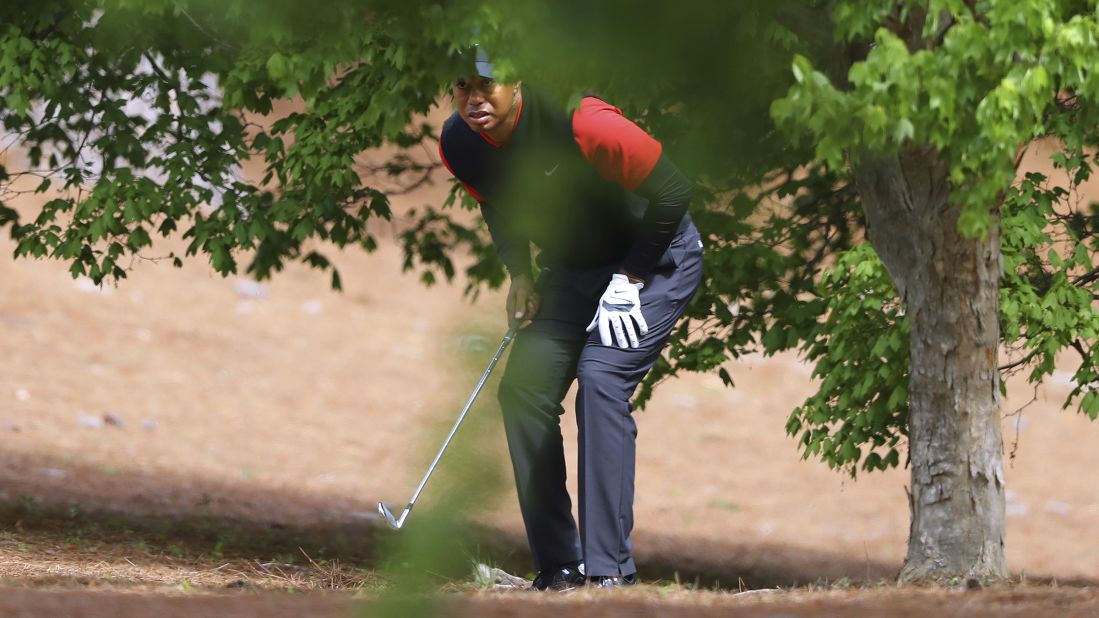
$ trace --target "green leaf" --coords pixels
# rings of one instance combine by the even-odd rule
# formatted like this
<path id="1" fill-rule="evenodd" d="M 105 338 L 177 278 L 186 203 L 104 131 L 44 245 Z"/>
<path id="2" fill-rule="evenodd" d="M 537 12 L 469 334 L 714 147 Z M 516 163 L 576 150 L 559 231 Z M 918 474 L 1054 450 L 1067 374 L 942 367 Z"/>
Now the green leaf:
<path id="1" fill-rule="evenodd" d="M 267 59 L 266 67 L 269 75 L 276 80 L 280 80 L 287 76 L 289 69 L 286 57 L 278 52 L 276 52 Z"/>
<path id="2" fill-rule="evenodd" d="M 913 138 L 915 134 L 915 128 L 912 122 L 906 118 L 901 118 L 894 127 L 893 132 L 893 141 L 898 144 L 903 144 L 904 142 Z"/>

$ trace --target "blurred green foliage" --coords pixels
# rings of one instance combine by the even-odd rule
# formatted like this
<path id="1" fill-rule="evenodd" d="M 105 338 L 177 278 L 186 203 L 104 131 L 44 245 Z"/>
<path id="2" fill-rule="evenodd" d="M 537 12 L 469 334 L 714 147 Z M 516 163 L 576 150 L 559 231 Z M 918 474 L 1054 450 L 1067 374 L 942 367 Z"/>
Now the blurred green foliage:
<path id="1" fill-rule="evenodd" d="M 43 0 L 0 5 L 0 123 L 31 155 L 27 169 L 0 169 L 0 200 L 34 190 L 55 196 L 29 221 L 0 203 L 0 226 L 10 225 L 19 255 L 67 260 L 75 277 L 123 278 L 133 256 L 147 256 L 155 236 L 182 233 L 221 275 L 243 271 L 262 280 L 296 259 L 329 272 L 337 289 L 340 277 L 315 240 L 373 250 L 369 221 L 391 217 L 385 180 L 414 186 L 439 165 L 401 154 L 372 169 L 357 159 L 363 151 L 386 144 L 434 149 L 437 128 L 419 121 L 458 75 L 468 73 L 472 43 L 490 50 L 501 78 L 524 78 L 573 105 L 584 90 L 600 93 L 657 136 L 675 161 L 699 181 L 692 212 L 707 242 L 704 284 L 637 398 L 642 406 L 659 381 L 680 371 L 716 371 L 729 385 L 728 359 L 797 350 L 813 363 L 821 387 L 787 421 L 805 453 L 852 472 L 895 466 L 906 430 L 907 332 L 903 306 L 865 238 L 865 222 L 849 168 L 861 154 L 921 145 L 935 149 L 949 164 L 964 231 L 979 235 L 997 223 L 1003 228 L 1002 336 L 1012 355 L 1005 368 L 1029 367 L 1032 382 L 1051 375 L 1058 353 L 1074 349 L 1080 360 L 1069 400 L 1094 418 L 1098 411 L 1096 341 L 1095 213 L 1076 190 L 1088 177 L 1099 119 L 1096 3 L 1073 0 L 878 0 L 587 2 L 332 0 L 321 7 L 285 0 Z M 417 209 L 400 235 L 406 262 L 427 283 L 456 277 L 455 254 L 470 254 L 469 291 L 504 283 L 504 272 L 482 228 L 454 210 L 476 206 L 455 184 L 446 203 Z M 1019 149 L 1043 136 L 1052 136 L 1069 183 L 1034 174 L 1013 186 Z M 299 111 L 261 124 L 277 100 L 299 99 Z M 267 177 L 255 185 L 241 178 L 240 164 L 261 161 Z"/>
<path id="2" fill-rule="evenodd" d="M 431 594 L 448 582 L 468 581 L 475 563 L 483 561 L 477 539 L 476 518 L 492 507 L 504 486 L 503 462 L 499 455 L 502 444 L 502 418 L 496 413 L 494 393 L 502 371 L 496 371 L 474 404 L 425 489 L 424 493 L 399 531 L 385 530 L 380 553 L 384 558 L 377 572 L 385 583 L 380 596 L 371 602 L 364 615 L 401 617 L 436 615 Z M 459 342 L 447 374 L 454 377 L 453 409 L 440 410 L 433 430 L 422 432 L 424 442 L 409 449 L 409 453 L 421 453 L 423 457 L 405 458 L 411 464 L 420 461 L 408 474 L 410 492 L 437 451 L 468 391 L 481 375 L 488 360 L 495 351 L 493 336 L 474 330 L 465 330 L 448 339 Z M 399 517 L 405 503 L 390 503 Z"/>

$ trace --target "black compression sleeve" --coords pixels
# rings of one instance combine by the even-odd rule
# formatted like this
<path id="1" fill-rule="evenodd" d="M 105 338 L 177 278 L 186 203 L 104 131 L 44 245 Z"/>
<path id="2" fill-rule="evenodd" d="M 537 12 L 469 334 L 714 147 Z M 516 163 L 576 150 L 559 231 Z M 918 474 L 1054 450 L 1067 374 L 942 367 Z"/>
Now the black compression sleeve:
<path id="1" fill-rule="evenodd" d="M 646 280 L 672 240 L 687 209 L 692 195 L 693 185 L 674 165 L 666 156 L 662 153 L 654 168 L 635 192 L 649 200 L 635 243 L 621 266 L 629 274 Z"/>
<path id="2" fill-rule="evenodd" d="M 510 229 L 506 221 L 496 207 L 486 203 L 480 203 L 480 210 L 487 225 L 498 254 L 512 277 L 523 275 L 531 276 L 531 262 L 530 243 Z"/>

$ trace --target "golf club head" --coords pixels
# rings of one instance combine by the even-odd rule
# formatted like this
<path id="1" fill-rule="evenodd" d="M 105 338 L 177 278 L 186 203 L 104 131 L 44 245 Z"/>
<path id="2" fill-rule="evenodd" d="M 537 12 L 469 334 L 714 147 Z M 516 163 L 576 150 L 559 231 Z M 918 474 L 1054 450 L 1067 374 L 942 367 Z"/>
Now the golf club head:
<path id="1" fill-rule="evenodd" d="M 395 517 L 389 508 L 382 501 L 378 505 L 378 509 L 380 513 L 390 526 L 395 529 L 400 529 L 403 523 L 403 516 L 400 521 Z"/>

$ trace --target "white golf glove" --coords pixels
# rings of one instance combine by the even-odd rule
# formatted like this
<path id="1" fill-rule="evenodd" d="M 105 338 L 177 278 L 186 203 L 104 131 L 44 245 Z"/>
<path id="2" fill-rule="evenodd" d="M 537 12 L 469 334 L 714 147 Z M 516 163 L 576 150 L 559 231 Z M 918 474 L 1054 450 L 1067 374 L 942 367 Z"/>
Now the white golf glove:
<path id="1" fill-rule="evenodd" d="M 641 312 L 639 293 L 644 284 L 640 283 L 635 284 L 630 282 L 626 275 L 614 273 L 606 290 L 600 299 L 595 316 L 586 329 L 589 333 L 598 326 L 602 344 L 608 346 L 612 345 L 611 331 L 614 331 L 614 339 L 620 348 L 639 348 L 639 334 L 642 336 L 648 333 L 648 326 Z M 634 325 L 635 321 L 637 327 L 635 331 Z"/>

